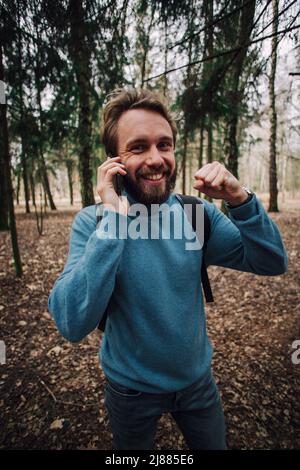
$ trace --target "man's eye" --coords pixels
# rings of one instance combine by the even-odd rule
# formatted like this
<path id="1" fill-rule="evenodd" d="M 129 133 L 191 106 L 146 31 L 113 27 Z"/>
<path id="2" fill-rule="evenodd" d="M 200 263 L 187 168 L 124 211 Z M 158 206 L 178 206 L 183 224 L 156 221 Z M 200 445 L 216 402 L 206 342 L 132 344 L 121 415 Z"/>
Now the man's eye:
<path id="1" fill-rule="evenodd" d="M 133 152 L 140 152 L 144 151 L 145 147 L 144 145 L 140 144 L 135 146 L 130 150 Z"/>
<path id="2" fill-rule="evenodd" d="M 161 142 L 159 145 L 160 148 L 165 149 L 169 149 L 171 146 L 170 142 Z"/>

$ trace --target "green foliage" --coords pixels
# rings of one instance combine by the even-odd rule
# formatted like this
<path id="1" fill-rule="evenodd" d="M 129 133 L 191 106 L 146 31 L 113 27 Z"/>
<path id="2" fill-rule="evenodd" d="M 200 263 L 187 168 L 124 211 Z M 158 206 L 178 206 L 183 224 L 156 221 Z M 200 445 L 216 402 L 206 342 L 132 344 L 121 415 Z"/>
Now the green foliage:
<path id="1" fill-rule="evenodd" d="M 268 19 L 268 2 L 228 0 L 177 0 L 135 0 L 131 1 L 79 0 L 3 0 L 0 6 L 0 30 L 4 51 L 5 76 L 8 87 L 8 103 L 10 136 L 17 157 L 12 162 L 17 166 L 23 158 L 38 181 L 41 170 L 41 153 L 46 161 L 46 168 L 55 175 L 55 168 L 64 168 L 68 158 L 78 164 L 84 144 L 88 150 L 92 168 L 91 178 L 95 184 L 97 167 L 103 160 L 104 156 L 100 133 L 101 111 L 106 95 L 115 88 L 127 85 L 144 86 L 165 94 L 171 103 L 172 110 L 178 117 L 179 136 L 176 157 L 179 161 L 183 158 L 182 133 L 188 138 L 187 159 L 199 157 L 188 148 L 199 146 L 199 134 L 203 133 L 205 150 L 211 137 L 213 158 L 227 161 L 229 133 L 234 108 L 236 115 L 235 144 L 239 147 L 243 142 L 249 122 L 259 122 L 260 97 L 258 90 L 258 83 L 267 66 L 259 45 L 250 46 L 244 40 L 248 16 L 253 25 L 252 38 L 257 35 Z M 91 124 L 90 134 L 85 135 L 83 124 L 86 118 Z M 87 98 L 88 110 L 82 104 L 83 82 Z M 152 80 L 146 81 L 164 68 L 166 73 Z M 169 74 L 169 69 L 176 69 L 178 64 L 185 67 Z M 251 4 L 256 10 L 253 21 L 250 10 Z M 77 10 L 82 13 L 76 17 L 71 13 Z"/>

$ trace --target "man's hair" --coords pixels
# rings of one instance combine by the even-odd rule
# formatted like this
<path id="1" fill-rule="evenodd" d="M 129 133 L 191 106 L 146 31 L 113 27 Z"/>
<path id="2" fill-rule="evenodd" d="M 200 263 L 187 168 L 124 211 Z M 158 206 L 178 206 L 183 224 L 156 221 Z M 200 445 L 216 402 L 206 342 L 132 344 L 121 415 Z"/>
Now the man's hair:
<path id="1" fill-rule="evenodd" d="M 175 146 L 177 131 L 177 127 L 174 119 L 165 102 L 164 97 L 149 90 L 131 88 L 129 89 L 117 89 L 108 95 L 109 100 L 105 107 L 104 106 L 102 121 L 102 142 L 105 146 L 106 154 L 112 156 L 116 156 L 118 151 L 117 132 L 118 121 L 122 114 L 127 111 L 133 109 L 144 109 L 156 112 L 165 118 L 169 124 L 172 130 L 174 144 Z"/>

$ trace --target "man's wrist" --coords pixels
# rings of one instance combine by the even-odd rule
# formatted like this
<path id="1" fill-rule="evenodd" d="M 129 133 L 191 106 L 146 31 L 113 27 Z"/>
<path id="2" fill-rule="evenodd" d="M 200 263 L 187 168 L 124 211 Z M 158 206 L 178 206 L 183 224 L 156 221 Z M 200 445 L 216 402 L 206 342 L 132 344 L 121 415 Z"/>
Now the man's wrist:
<path id="1" fill-rule="evenodd" d="M 226 204 L 231 208 L 237 207 L 242 205 L 248 202 L 252 199 L 253 195 L 252 190 L 251 192 L 248 188 L 242 187 L 241 188 L 241 192 L 236 196 L 234 198 L 228 199 L 225 200 Z"/>

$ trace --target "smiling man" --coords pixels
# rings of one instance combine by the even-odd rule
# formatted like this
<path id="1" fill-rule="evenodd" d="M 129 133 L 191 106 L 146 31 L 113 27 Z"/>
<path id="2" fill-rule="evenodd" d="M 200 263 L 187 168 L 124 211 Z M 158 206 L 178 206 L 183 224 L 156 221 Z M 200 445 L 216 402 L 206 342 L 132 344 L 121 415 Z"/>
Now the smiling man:
<path id="1" fill-rule="evenodd" d="M 113 447 L 118 450 L 153 449 L 158 420 L 165 413 L 171 413 L 183 434 L 190 449 L 226 449 L 224 417 L 219 393 L 211 369 L 212 347 L 206 332 L 205 312 L 201 284 L 201 266 L 203 256 L 207 265 L 216 265 L 264 275 L 279 275 L 287 270 L 287 255 L 277 226 L 268 216 L 256 195 L 242 185 L 224 166 L 217 162 L 205 165 L 194 174 L 194 188 L 214 198 L 223 199 L 228 207 L 229 219 L 213 205 L 203 200 L 210 222 L 210 235 L 205 250 L 187 251 L 185 235 L 180 238 L 172 237 L 175 227 L 171 227 L 169 238 L 123 238 L 121 234 L 103 230 L 116 218 L 125 225 L 131 221 L 130 207 L 136 203 L 144 204 L 147 210 L 154 204 L 172 208 L 186 218 L 186 214 L 173 190 L 176 178 L 176 168 L 174 150 L 176 139 L 176 126 L 163 100 L 150 91 L 130 89 L 118 91 L 111 95 L 103 115 L 103 140 L 108 158 L 98 169 L 97 188 L 104 210 L 100 226 L 96 231 L 96 206 L 85 207 L 77 215 L 73 223 L 68 260 L 49 297 L 49 308 L 62 335 L 70 341 L 79 341 L 95 329 L 106 314 L 107 320 L 100 353 L 101 364 L 107 380 L 105 402 L 113 434 Z M 115 175 L 122 177 L 124 186 L 122 194 L 117 194 L 115 187 Z M 150 223 L 153 222 L 151 213 L 147 212 Z"/>
<path id="2" fill-rule="evenodd" d="M 176 177 L 175 166 L 174 150 L 175 128 L 174 131 L 174 136 L 170 125 L 163 116 L 150 110 L 142 109 L 132 109 L 124 113 L 120 118 L 118 122 L 118 154 L 126 168 L 128 174 L 124 177 L 126 190 L 132 194 L 139 202 L 144 204 L 163 203 L 168 197 L 175 184 Z"/>

